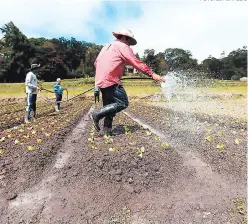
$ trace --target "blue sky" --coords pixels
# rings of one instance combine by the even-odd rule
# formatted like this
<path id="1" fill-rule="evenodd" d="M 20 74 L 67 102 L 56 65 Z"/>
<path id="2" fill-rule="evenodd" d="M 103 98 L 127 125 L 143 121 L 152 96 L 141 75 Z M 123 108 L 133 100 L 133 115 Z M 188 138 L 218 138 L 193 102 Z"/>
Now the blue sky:
<path id="1" fill-rule="evenodd" d="M 143 1 L 107 1 L 79 0 L 2 0 L 1 1 L 0 26 L 12 20 L 20 29 L 23 33 L 29 37 L 38 37 L 43 36 L 47 38 L 58 37 L 62 36 L 67 38 L 74 37 L 79 40 L 89 41 L 99 44 L 105 44 L 113 40 L 112 32 L 124 28 L 130 29 L 134 34 L 138 43 L 132 50 L 142 55 L 145 49 L 152 48 L 157 52 L 176 47 L 192 51 L 193 57 L 200 61 L 206 58 L 210 55 L 217 57 L 224 51 L 227 53 L 242 46 L 247 45 L 248 36 L 247 25 L 248 18 L 247 9 L 248 1 L 224 1 L 185 0 Z"/>

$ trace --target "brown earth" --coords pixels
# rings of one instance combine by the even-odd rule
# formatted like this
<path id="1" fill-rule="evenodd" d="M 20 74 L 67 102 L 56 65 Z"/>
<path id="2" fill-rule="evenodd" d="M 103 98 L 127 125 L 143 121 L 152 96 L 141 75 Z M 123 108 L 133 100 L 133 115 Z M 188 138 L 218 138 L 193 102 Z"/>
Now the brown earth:
<path id="1" fill-rule="evenodd" d="M 73 124 L 56 137 L 50 140 L 39 150 L 27 153 L 21 156 L 17 153 L 1 161 L 1 170 L 2 182 L 0 200 L 0 223 L 100 223 L 130 223 L 134 224 L 163 223 L 241 223 L 245 216 L 246 206 L 246 164 L 245 151 L 247 138 L 246 133 L 246 125 L 229 118 L 220 119 L 210 116 L 192 116 L 186 113 L 175 112 L 169 109 L 136 103 L 130 105 L 127 115 L 121 114 L 115 117 L 114 136 L 107 139 L 103 138 L 102 134 L 93 132 L 89 115 L 84 111 L 81 119 L 71 132 Z M 224 144 L 224 149 L 216 149 L 216 144 Z M 212 136 L 211 142 L 204 139 L 208 136 Z M 235 139 L 239 139 L 240 144 L 235 144 Z M 127 116 L 137 119 L 136 122 Z M 142 146 L 144 151 L 140 157 Z M 151 131 L 143 128 L 148 127 Z"/>

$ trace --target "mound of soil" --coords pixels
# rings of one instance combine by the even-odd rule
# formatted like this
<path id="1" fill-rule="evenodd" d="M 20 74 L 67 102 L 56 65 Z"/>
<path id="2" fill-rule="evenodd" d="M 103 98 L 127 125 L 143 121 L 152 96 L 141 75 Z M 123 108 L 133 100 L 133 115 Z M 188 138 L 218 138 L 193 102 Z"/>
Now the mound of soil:
<path id="1" fill-rule="evenodd" d="M 143 103 L 133 103 L 129 108 L 130 113 L 144 121 L 151 126 L 162 132 L 167 138 L 169 143 L 185 150 L 185 148 L 189 148 L 200 156 L 202 160 L 210 164 L 213 168 L 213 170 L 222 174 L 227 175 L 227 179 L 231 176 L 239 182 L 245 183 L 246 179 L 246 153 L 247 137 L 246 133 L 247 127 L 247 123 L 241 120 L 228 117 L 215 117 L 207 115 L 204 116 L 200 115 L 176 111 L 174 111 L 168 108 L 150 105 Z M 218 149 L 216 145 L 223 145 L 223 149 Z M 238 144 L 234 141 L 238 139 Z"/>
<path id="2" fill-rule="evenodd" d="M 88 142 L 88 151 L 86 151 L 84 156 L 85 160 L 84 162 L 90 175 L 99 178 L 110 181 L 111 183 L 122 184 L 125 189 L 131 193 L 139 193 L 143 190 L 162 185 L 166 186 L 167 188 L 173 186 L 176 180 L 175 175 L 180 178 L 183 174 L 180 164 L 182 163 L 182 158 L 177 153 L 173 152 L 173 148 L 164 149 L 161 145 L 163 142 L 156 140 L 154 135 L 140 126 L 125 115 L 119 115 L 115 118 L 120 123 L 114 128 L 113 132 L 114 136 L 110 138 L 110 143 L 101 134 L 94 134 L 94 143 Z M 141 156 L 137 151 L 143 147 L 144 151 Z M 128 133 L 125 133 L 125 128 L 129 130 Z M 92 146 L 96 147 L 98 149 L 92 149 Z M 90 135 L 87 136 L 90 140 Z"/>
<path id="3" fill-rule="evenodd" d="M 0 157 L 0 185 L 1 189 L 0 193 L 0 197 L 11 200 L 13 196 L 36 184 L 41 179 L 43 174 L 49 167 L 54 161 L 54 158 L 63 143 L 65 137 L 69 134 L 72 129 L 78 122 L 81 118 L 81 116 L 89 110 L 86 107 L 82 112 L 82 113 L 75 117 L 69 125 L 64 128 L 60 129 L 53 135 L 47 140 L 43 143 L 39 145 L 37 149 L 33 151 L 28 151 L 26 148 L 20 149 L 20 146 L 12 144 L 5 146 L 5 154 Z"/>

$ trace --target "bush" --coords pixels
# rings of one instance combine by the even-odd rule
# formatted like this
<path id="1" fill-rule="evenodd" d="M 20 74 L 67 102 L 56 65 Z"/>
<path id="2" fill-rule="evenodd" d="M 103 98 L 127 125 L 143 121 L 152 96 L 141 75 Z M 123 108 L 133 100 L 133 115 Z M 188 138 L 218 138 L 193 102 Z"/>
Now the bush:
<path id="1" fill-rule="evenodd" d="M 241 76 L 237 75 L 233 75 L 232 77 L 231 75 L 231 80 L 240 80 Z"/>

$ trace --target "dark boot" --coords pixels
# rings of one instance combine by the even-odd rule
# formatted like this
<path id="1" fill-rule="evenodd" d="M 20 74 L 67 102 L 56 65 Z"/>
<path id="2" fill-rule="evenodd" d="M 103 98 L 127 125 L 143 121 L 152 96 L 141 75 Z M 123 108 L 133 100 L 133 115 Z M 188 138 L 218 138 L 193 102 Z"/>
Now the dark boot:
<path id="1" fill-rule="evenodd" d="M 93 121 L 93 123 L 95 130 L 99 132 L 100 131 L 99 122 L 101 119 L 109 115 L 111 116 L 111 115 L 116 113 L 116 106 L 115 104 L 111 104 L 106 106 L 105 106 L 98 111 L 94 111 L 91 116 L 91 118 Z"/>
<path id="2" fill-rule="evenodd" d="M 104 130 L 104 135 L 111 136 L 112 136 L 112 128 L 113 116 L 106 116 L 104 119 L 104 127 L 103 132 Z"/>
<path id="3" fill-rule="evenodd" d="M 35 120 L 36 116 L 36 111 L 33 111 L 33 117 Z"/>

